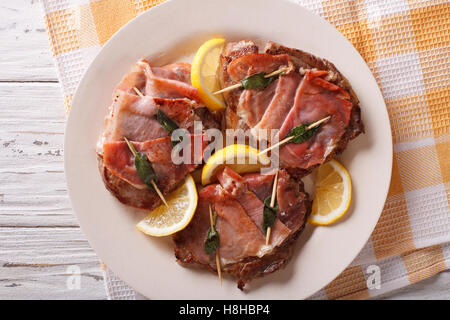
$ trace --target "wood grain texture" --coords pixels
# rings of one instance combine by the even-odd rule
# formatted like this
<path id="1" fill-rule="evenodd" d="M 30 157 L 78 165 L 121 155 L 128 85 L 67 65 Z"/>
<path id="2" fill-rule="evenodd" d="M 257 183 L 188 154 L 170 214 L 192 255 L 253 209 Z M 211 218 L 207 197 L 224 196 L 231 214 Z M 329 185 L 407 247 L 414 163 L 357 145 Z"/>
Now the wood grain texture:
<path id="1" fill-rule="evenodd" d="M 63 144 L 65 116 L 62 98 L 42 18 L 42 11 L 38 0 L 0 0 L 0 190 L 0 299 L 106 299 L 99 260 L 79 228 L 68 198 L 63 169 Z M 435 277 L 382 296 L 383 299 L 450 299 L 450 272 L 444 272 Z M 74 266 L 80 270 L 80 289 L 73 289 L 69 282 L 73 279 Z"/>
<path id="2" fill-rule="evenodd" d="M 51 55 L 49 54 L 48 39 L 43 21 L 43 11 L 38 0 L 0 0 L 0 62 L 1 68 L 0 77 L 0 81 L 57 81 L 56 72 Z"/>
<path id="3" fill-rule="evenodd" d="M 0 0 L 0 192 L 0 299 L 106 299 L 99 259 L 80 230 L 76 219 L 72 212 L 64 178 L 63 165 L 63 145 L 65 117 L 61 91 L 48 45 L 48 41 L 43 22 L 41 5 L 38 1 L 22 0 Z M 80 271 L 80 289 L 72 282 Z"/>

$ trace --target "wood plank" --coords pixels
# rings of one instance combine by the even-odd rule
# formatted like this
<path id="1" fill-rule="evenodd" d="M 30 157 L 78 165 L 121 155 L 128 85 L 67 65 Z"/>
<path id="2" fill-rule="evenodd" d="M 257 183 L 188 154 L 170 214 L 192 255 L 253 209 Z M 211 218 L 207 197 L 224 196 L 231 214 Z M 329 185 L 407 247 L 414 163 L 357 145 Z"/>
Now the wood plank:
<path id="1" fill-rule="evenodd" d="M 0 81 L 57 81 L 56 71 L 50 51 L 48 37 L 45 28 L 43 17 L 43 11 L 41 7 L 40 1 L 32 0 L 15 0 L 13 1 L 2 1 L 0 8 L 0 45 Z"/>
<path id="2" fill-rule="evenodd" d="M 99 260 L 85 239 L 78 227 L 66 228 L 8 228 L 0 227 L 0 297 L 12 299 L 92 299 L 105 299 L 102 274 L 99 264 Z M 74 276 L 79 278 L 79 287 L 71 285 L 71 280 Z"/>
<path id="3" fill-rule="evenodd" d="M 0 226 L 34 226 L 38 227 L 47 226 L 77 226 L 78 224 L 72 212 L 64 178 L 63 163 L 63 135 L 65 123 L 65 119 L 59 87 L 58 83 L 0 83 L 0 139 L 0 204 L 2 213 L 0 217 Z"/>
<path id="4" fill-rule="evenodd" d="M 63 164 L 63 144 L 65 119 L 59 83 L 0 83 L 0 298 L 21 299 L 106 299 L 99 260 L 78 227 L 78 223 L 72 212 L 64 179 Z M 69 286 L 67 282 L 73 275 L 70 271 L 74 268 L 80 268 L 80 290 Z"/>

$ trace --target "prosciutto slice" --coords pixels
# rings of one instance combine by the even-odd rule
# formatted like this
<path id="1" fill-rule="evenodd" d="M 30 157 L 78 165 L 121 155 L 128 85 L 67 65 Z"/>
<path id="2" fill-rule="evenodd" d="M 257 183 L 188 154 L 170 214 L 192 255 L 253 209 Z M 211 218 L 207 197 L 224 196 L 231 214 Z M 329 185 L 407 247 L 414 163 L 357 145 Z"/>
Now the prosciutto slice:
<path id="1" fill-rule="evenodd" d="M 186 130 L 192 134 L 194 130 L 194 121 L 201 121 L 205 129 L 219 127 L 220 118 L 210 113 L 198 97 L 198 91 L 190 84 L 190 63 L 177 63 L 159 67 L 151 67 L 147 61 L 141 59 L 130 71 L 117 86 L 114 92 L 113 102 L 109 108 L 109 113 L 105 120 L 105 129 L 97 144 L 98 163 L 101 175 L 107 189 L 124 204 L 143 209 L 152 209 L 160 203 L 159 197 L 142 183 L 136 173 L 133 157 L 124 141 L 125 137 L 134 143 L 139 152 L 144 152 L 152 163 L 157 175 L 158 185 L 163 193 L 169 193 L 183 180 L 185 176 L 201 163 L 204 144 L 202 141 L 200 150 L 195 150 L 197 161 L 193 165 L 173 164 L 171 157 L 172 147 L 168 131 L 163 128 L 157 119 L 157 113 L 159 109 L 181 128 Z M 135 88 L 139 90 L 142 95 L 137 93 Z"/>
<path id="2" fill-rule="evenodd" d="M 254 53 L 245 55 L 234 60 L 228 67 L 228 73 L 232 79 L 236 82 L 240 81 L 246 77 L 250 75 L 263 72 L 268 73 L 275 71 L 281 67 L 291 67 L 292 63 L 288 55 L 284 54 L 277 55 L 273 55 L 262 53 Z"/>
<path id="3" fill-rule="evenodd" d="M 311 209 L 311 205 L 307 195 L 303 190 L 303 184 L 292 181 L 286 172 L 280 170 L 277 195 L 282 201 L 278 218 L 273 228 L 270 247 L 265 245 L 265 234 L 261 228 L 263 204 L 260 198 L 265 198 L 270 195 L 274 175 L 251 174 L 240 176 L 228 167 L 218 173 L 219 184 L 210 185 L 201 190 L 197 210 L 191 222 L 188 227 L 174 235 L 175 249 L 175 254 L 179 262 L 185 265 L 197 264 L 213 271 L 217 270 L 215 256 L 206 254 L 204 248 L 206 236 L 210 225 L 209 212 L 210 205 L 217 213 L 216 227 L 220 236 L 220 243 L 219 252 L 222 272 L 231 274 L 238 278 L 238 286 L 242 289 L 249 280 L 278 270 L 288 262 L 292 254 L 292 245 L 302 230 L 307 217 Z M 285 225 L 281 217 L 286 221 L 289 226 Z"/>
<path id="4" fill-rule="evenodd" d="M 148 97 L 140 98 L 139 96 L 122 91 L 117 91 L 117 95 L 113 102 L 109 116 L 105 120 L 105 124 L 104 141 L 119 141 L 126 137 L 134 141 L 145 141 L 159 138 L 167 136 L 167 132 L 159 125 L 155 118 L 157 107 L 152 97 Z"/>
<path id="5" fill-rule="evenodd" d="M 276 138 L 280 140 L 288 134 L 291 129 L 303 123 L 316 121 L 331 114 L 332 119 L 322 126 L 316 136 L 308 142 L 300 145 L 286 144 L 280 148 L 280 165 L 288 171 L 291 176 L 301 178 L 309 173 L 317 166 L 332 159 L 344 151 L 349 142 L 364 131 L 358 99 L 349 82 L 331 62 L 295 48 L 288 48 L 272 42 L 267 42 L 263 54 L 259 53 L 256 44 L 250 41 L 240 41 L 227 44 L 221 56 L 219 74 L 222 88 L 229 86 L 251 73 L 272 71 L 282 64 L 280 56 L 294 66 L 294 70 L 287 75 L 282 75 L 263 90 L 234 90 L 223 95 L 227 104 L 226 115 L 226 129 L 250 129 L 255 138 L 272 143 L 272 131 L 264 131 L 270 129 L 281 130 Z"/>
<path id="6" fill-rule="evenodd" d="M 143 92 L 146 95 L 161 98 L 187 98 L 202 103 L 201 99 L 198 92 L 198 89 L 186 82 L 178 81 L 181 79 L 187 82 L 187 78 L 181 78 L 176 76 L 177 73 L 173 71 L 174 67 L 173 65 L 169 68 L 153 70 L 147 61 L 142 60 L 138 63 L 141 67 L 146 77 L 146 83 Z M 181 70 L 186 69 L 184 65 L 179 72 L 182 73 Z M 163 76 L 169 77 L 167 78 L 161 76 Z"/>
<path id="7" fill-rule="evenodd" d="M 180 86 L 186 85 L 190 85 L 190 64 L 186 63 L 179 63 L 171 64 L 161 67 L 151 67 L 148 61 L 143 59 L 133 66 L 129 72 L 116 87 L 115 91 L 123 91 L 132 94 L 137 94 L 133 87 L 135 87 L 145 95 L 149 95 L 145 90 L 149 90 L 154 93 L 152 96 L 160 97 L 167 96 L 167 93 L 163 91 L 158 91 L 152 88 L 151 87 L 151 81 L 156 78 L 158 79 L 171 81 L 170 83 L 176 85 L 176 82 L 181 82 Z"/>
<path id="8" fill-rule="evenodd" d="M 252 221 L 238 201 L 237 201 L 226 191 L 218 184 L 205 187 L 199 194 L 199 204 L 193 220 L 186 229 L 176 234 L 174 238 L 175 242 L 183 246 L 183 250 L 190 253 L 191 259 L 200 264 L 211 264 L 215 267 L 215 258 L 205 253 L 204 247 L 207 233 L 210 226 L 209 209 L 210 205 L 217 214 L 216 227 L 220 237 L 220 247 L 219 252 L 222 266 L 225 268 L 229 265 L 237 262 L 248 257 L 256 256 L 265 243 L 265 238 L 258 228 Z"/>
<path id="9" fill-rule="evenodd" d="M 260 129 L 267 130 L 280 128 L 287 114 L 288 114 L 294 103 L 294 98 L 296 94 L 301 78 L 299 74 L 294 72 L 279 77 L 278 85 L 276 91 L 270 104 L 265 111 L 263 116 L 259 122 L 254 127 L 252 131 L 257 137 L 260 136 L 259 131 Z M 270 141 L 270 136 L 268 133 L 266 138 Z"/>
<path id="10" fill-rule="evenodd" d="M 281 222 L 288 228 L 294 232 L 301 229 L 305 225 L 307 216 L 303 213 L 308 211 L 308 207 L 309 203 L 308 196 L 303 190 L 303 184 L 300 182 L 295 182 L 285 170 L 280 170 L 278 175 L 277 200 L 279 208 L 278 217 Z"/>
<path id="11" fill-rule="evenodd" d="M 288 143 L 280 147 L 280 160 L 285 164 L 292 167 L 307 168 L 322 163 L 333 150 L 338 142 L 344 134 L 349 123 L 352 106 L 348 92 L 322 78 L 328 74 L 326 71 L 309 70 L 304 77 L 295 98 L 295 102 L 279 131 L 279 140 L 282 140 L 295 127 L 301 124 L 314 122 L 331 115 L 331 119 L 322 126 L 316 135 L 303 143 L 297 144 Z"/>
<path id="12" fill-rule="evenodd" d="M 183 164 L 176 165 L 172 160 L 171 156 L 173 147 L 172 148 L 171 137 L 167 137 L 141 142 L 133 142 L 137 151 L 145 154 L 152 165 L 157 177 L 157 183 L 162 193 L 167 193 L 175 188 L 181 180 L 185 177 L 187 173 L 192 172 L 202 160 L 202 152 L 194 152 L 194 142 L 195 136 L 191 134 L 191 154 L 192 158 L 189 164 Z M 134 157 L 125 141 L 110 141 L 104 143 L 104 150 L 103 159 L 105 167 L 115 176 L 129 183 L 139 189 L 143 189 L 147 187 L 141 180 L 137 174 L 134 162 Z M 203 144 L 202 148 L 206 147 L 206 141 L 202 141 L 202 136 L 199 141 Z"/>
<path id="13" fill-rule="evenodd" d="M 264 90 L 244 90 L 240 96 L 236 111 L 238 116 L 242 118 L 246 123 L 249 127 L 253 127 L 260 121 L 264 114 L 267 108 L 270 104 L 275 94 L 275 92 L 278 87 L 279 78 L 277 79 L 267 86 Z"/>
<path id="14" fill-rule="evenodd" d="M 183 82 L 187 84 L 191 84 L 191 79 L 190 75 L 191 69 L 191 65 L 188 63 L 175 63 L 159 67 L 153 67 L 152 70 L 154 75 L 161 78 L 166 79 L 175 80 Z M 147 60 L 145 63 L 148 64 Z"/>
<path id="15" fill-rule="evenodd" d="M 219 59 L 218 78 L 222 88 L 235 84 L 235 83 L 228 73 L 228 66 L 236 59 L 245 55 L 259 52 L 255 42 L 244 40 L 237 42 L 231 42 L 226 44 Z M 237 106 L 242 90 L 233 90 L 223 93 L 223 96 L 227 104 L 227 107 L 225 111 L 225 121 L 228 128 L 236 128 L 247 129 L 249 125 L 246 125 L 244 120 L 237 115 Z"/>
<path id="16" fill-rule="evenodd" d="M 289 75 L 281 76 L 262 90 L 244 90 L 240 96 L 236 110 L 237 116 L 241 117 L 250 128 L 254 127 L 261 119 L 270 106 L 274 107 L 274 100 L 287 99 L 288 109 L 293 103 L 288 101 L 293 99 L 293 93 L 291 98 L 285 96 L 287 91 L 291 90 L 286 85 L 291 83 L 293 73 Z M 275 55 L 255 53 L 248 54 L 236 59 L 229 65 L 227 70 L 232 80 L 236 82 L 240 81 L 246 77 L 261 72 L 270 73 L 282 67 L 293 67 L 292 63 L 287 55 Z M 294 83 L 294 92 L 298 83 Z M 282 115 L 283 110 L 279 110 Z"/>
<path id="17" fill-rule="evenodd" d="M 267 174 L 263 175 L 258 173 L 250 173 L 243 176 L 243 181 L 247 184 L 249 189 L 263 202 L 267 197 L 271 195 L 272 191 L 273 184 L 274 174 Z"/>
<path id="18" fill-rule="evenodd" d="M 233 198 L 239 202 L 255 225 L 256 225 L 263 235 L 265 235 L 262 225 L 263 225 L 263 220 L 264 200 L 259 199 L 248 187 L 248 185 L 242 177 L 228 167 L 225 167 L 222 171 L 218 173 L 217 177 L 223 188 L 231 194 Z M 272 228 L 270 246 L 271 247 L 277 246 L 283 242 L 290 234 L 291 230 L 284 225 L 279 219 L 276 219 Z M 272 248 L 264 248 L 264 250 L 269 250 Z"/>
<path id="19" fill-rule="evenodd" d="M 104 141 L 120 141 L 126 138 L 133 141 L 146 141 L 163 137 L 168 136 L 168 132 L 162 128 L 156 117 L 158 108 L 162 111 L 177 124 L 180 128 L 184 128 L 193 133 L 194 121 L 202 120 L 195 114 L 195 109 L 201 107 L 194 101 L 187 99 L 174 99 L 156 98 L 148 96 L 141 97 L 121 91 L 117 91 L 117 96 L 111 107 L 112 109 L 109 116 L 105 120 L 106 126 L 104 134 Z"/>

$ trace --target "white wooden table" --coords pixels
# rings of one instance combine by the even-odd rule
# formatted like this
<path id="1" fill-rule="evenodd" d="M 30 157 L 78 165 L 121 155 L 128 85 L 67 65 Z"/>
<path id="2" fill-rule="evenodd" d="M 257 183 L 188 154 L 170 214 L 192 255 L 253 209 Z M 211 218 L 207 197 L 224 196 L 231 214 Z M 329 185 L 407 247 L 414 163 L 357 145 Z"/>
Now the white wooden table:
<path id="1" fill-rule="evenodd" d="M 61 93 L 49 47 L 42 17 L 41 5 L 38 0 L 0 0 L 0 299 L 106 299 L 99 260 L 79 228 L 68 198 L 63 169 L 63 144 L 65 117 Z M 450 299 L 450 272 L 444 272 L 430 279 L 383 296 L 388 299 L 431 299 L 435 298 Z M 71 266 L 77 266 L 81 272 L 80 289 L 67 285 Z"/>

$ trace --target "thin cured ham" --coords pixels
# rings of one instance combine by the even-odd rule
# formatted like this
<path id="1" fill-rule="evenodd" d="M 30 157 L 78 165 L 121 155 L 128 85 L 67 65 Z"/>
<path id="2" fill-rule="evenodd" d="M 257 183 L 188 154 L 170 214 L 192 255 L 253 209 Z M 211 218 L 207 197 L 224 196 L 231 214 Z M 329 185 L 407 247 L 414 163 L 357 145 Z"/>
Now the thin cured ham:
<path id="1" fill-rule="evenodd" d="M 279 79 L 275 79 L 265 90 L 244 90 L 240 96 L 238 104 L 236 110 L 236 115 L 242 119 L 244 119 L 245 123 L 248 127 L 254 127 L 260 121 L 271 102 L 275 94 L 275 92 L 278 87 L 278 83 Z"/>
<path id="2" fill-rule="evenodd" d="M 303 230 L 311 210 L 311 202 L 300 179 L 317 166 L 329 160 L 344 150 L 348 142 L 364 131 L 360 113 L 359 102 L 349 83 L 332 63 L 300 50 L 287 48 L 269 41 L 261 54 L 257 45 L 251 41 L 240 41 L 225 44 L 220 60 L 218 76 L 222 88 L 238 83 L 249 76 L 261 73 L 269 74 L 284 67 L 285 72 L 276 76 L 269 84 L 259 89 L 236 89 L 224 93 L 226 107 L 223 124 L 227 128 L 220 128 L 221 115 L 209 111 L 202 102 L 197 89 L 190 83 L 190 63 L 176 63 L 158 67 L 151 66 L 147 60 L 140 60 L 115 88 L 112 102 L 105 120 L 105 129 L 98 143 L 97 153 L 100 172 L 106 187 L 118 200 L 127 205 L 142 209 L 152 209 L 161 203 L 159 196 L 140 179 L 134 163 L 135 158 L 124 138 L 128 139 L 138 153 L 145 154 L 154 172 L 149 175 L 164 196 L 181 184 L 187 174 L 196 169 L 203 162 L 203 152 L 207 144 L 204 133 L 194 133 L 194 121 L 201 121 L 204 129 L 214 128 L 227 129 L 249 129 L 256 138 L 267 139 L 269 143 L 286 138 L 295 127 L 328 118 L 307 141 L 298 144 L 286 143 L 279 150 L 281 168 L 265 174 L 251 173 L 241 175 L 226 166 L 216 173 L 217 183 L 199 188 L 199 198 L 195 214 L 186 228 L 174 234 L 175 255 L 179 263 L 186 266 L 200 266 L 217 273 L 216 255 L 205 252 L 205 245 L 211 225 L 210 208 L 216 213 L 215 228 L 221 239 L 217 249 L 222 273 L 234 276 L 241 290 L 251 280 L 271 273 L 283 267 L 291 259 L 295 241 Z M 175 144 L 170 135 L 174 128 L 180 128 L 187 132 L 181 143 L 190 142 L 190 154 L 180 163 L 173 160 Z M 270 224 L 270 241 L 266 244 L 267 216 L 276 220 Z M 266 206 L 274 191 L 277 211 Z M 263 131 L 277 129 L 276 135 Z M 276 178 L 276 189 L 272 190 Z"/>
<path id="3" fill-rule="evenodd" d="M 289 143 L 280 147 L 280 158 L 282 162 L 288 166 L 306 169 L 318 164 L 322 163 L 333 150 L 338 142 L 344 134 L 349 123 L 352 104 L 349 100 L 350 96 L 347 92 L 338 86 L 331 83 L 321 77 L 328 75 L 327 71 L 318 71 L 308 70 L 304 77 L 298 91 L 293 105 L 290 111 L 286 117 L 279 131 L 279 140 L 283 140 L 293 128 L 303 123 L 312 123 L 331 115 L 331 119 L 321 126 L 320 131 L 310 139 L 302 143 L 298 144 Z"/>
<path id="4" fill-rule="evenodd" d="M 271 141 L 271 132 L 262 129 L 279 129 L 278 141 L 285 137 L 291 129 L 302 124 L 315 122 L 328 116 L 332 118 L 320 127 L 315 137 L 311 141 L 297 145 L 288 143 L 280 148 L 280 164 L 287 169 L 291 175 L 301 178 L 318 165 L 329 160 L 344 150 L 348 142 L 365 130 L 361 120 L 359 102 L 349 83 L 335 67 L 332 63 L 300 50 L 284 47 L 268 41 L 263 53 L 259 53 L 255 44 L 249 41 L 242 41 L 227 44 L 221 57 L 222 65 L 220 78 L 223 86 L 231 85 L 244 76 L 254 74 L 261 71 L 271 71 L 282 57 L 295 66 L 294 71 L 280 76 L 265 89 L 237 90 L 225 97 L 227 107 L 226 128 L 242 128 L 251 129 L 252 134 L 257 138 Z"/>
<path id="5" fill-rule="evenodd" d="M 220 57 L 218 75 L 219 82 L 221 87 L 224 88 L 234 84 L 235 82 L 228 73 L 228 67 L 231 62 L 238 58 L 251 53 L 258 53 L 258 48 L 254 42 L 243 40 L 243 41 L 227 43 L 224 48 Z M 227 103 L 227 107 L 225 111 L 225 122 L 227 128 L 244 128 L 248 127 L 241 117 L 237 115 L 237 108 L 242 90 L 234 90 L 223 93 L 223 95 Z"/>
<path id="6" fill-rule="evenodd" d="M 170 191 L 185 177 L 187 173 L 192 172 L 202 161 L 202 156 L 203 150 L 200 152 L 194 152 L 194 142 L 195 136 L 191 135 L 188 139 L 190 139 L 191 157 L 186 163 L 178 164 L 173 163 L 172 158 L 173 145 L 172 147 L 171 137 L 167 137 L 141 142 L 134 142 L 133 144 L 138 152 L 145 154 L 152 165 L 157 177 L 157 183 L 164 195 Z M 125 141 L 112 141 L 104 143 L 104 150 L 103 159 L 105 167 L 114 175 L 139 189 L 147 188 L 145 184 L 138 176 L 134 163 L 134 157 Z M 200 142 L 206 148 L 206 141 L 202 141 L 202 137 L 200 135 Z"/>
<path id="7" fill-rule="evenodd" d="M 173 68 L 165 69 L 166 72 L 157 72 L 156 74 L 147 61 L 141 60 L 139 63 L 142 67 L 147 79 L 143 93 L 152 97 L 165 98 L 187 98 L 201 103 L 202 102 L 198 92 L 198 89 L 190 85 L 190 82 L 183 82 L 189 80 L 184 77 L 177 77 L 177 72 L 174 76 Z M 181 72 L 182 68 L 179 72 Z"/>
<path id="8" fill-rule="evenodd" d="M 170 132 L 165 129 L 157 119 L 158 110 L 162 112 L 180 128 L 185 129 L 192 134 L 194 130 L 194 121 L 201 121 L 205 129 L 219 127 L 220 118 L 210 113 L 199 98 L 197 89 L 190 85 L 190 65 L 186 63 L 178 63 L 160 67 L 151 67 L 147 61 L 141 59 L 122 80 L 115 89 L 113 97 L 113 102 L 109 108 L 109 113 L 105 120 L 105 129 L 97 145 L 98 162 L 100 171 L 106 187 L 112 194 L 124 204 L 143 209 L 152 209 L 161 203 L 155 192 L 149 189 L 140 179 L 134 166 L 134 158 L 123 138 L 131 140 L 138 151 L 146 154 L 157 176 L 157 183 L 162 193 L 167 194 L 177 187 L 184 179 L 187 174 L 195 169 L 202 161 L 204 142 L 200 138 L 202 149 L 191 152 L 192 158 L 189 164 L 174 164 L 171 158 L 172 146 Z"/>
<path id="9" fill-rule="evenodd" d="M 218 179 L 223 188 L 243 207 L 247 214 L 257 227 L 264 235 L 263 224 L 263 218 L 264 200 L 258 198 L 256 194 L 250 190 L 248 185 L 244 179 L 238 174 L 233 171 L 230 168 L 226 167 L 222 171 L 217 174 Z M 278 218 L 272 227 L 271 240 L 270 246 L 278 246 L 290 235 L 290 229 L 285 226 Z M 270 248 L 264 248 L 265 251 Z"/>
<path id="10" fill-rule="evenodd" d="M 195 120 L 199 121 L 201 120 L 195 113 L 195 109 L 202 106 L 192 100 L 184 99 L 172 99 L 156 98 L 149 96 L 141 97 L 121 91 L 117 91 L 117 95 L 111 107 L 112 109 L 110 114 L 106 119 L 106 126 L 104 135 L 106 141 L 121 141 L 125 137 L 134 141 L 145 141 L 168 136 L 168 132 L 161 127 L 156 118 L 157 110 L 160 109 L 169 117 L 175 121 L 181 128 L 185 128 L 193 133 L 193 124 Z"/>
<path id="11" fill-rule="evenodd" d="M 185 263 L 194 263 L 216 269 L 215 261 L 215 257 L 207 254 L 204 249 L 206 236 L 210 225 L 209 210 L 211 204 L 218 216 L 217 218 L 216 227 L 220 235 L 221 243 L 219 251 L 223 267 L 236 263 L 247 257 L 256 256 L 258 252 L 265 242 L 265 238 L 246 213 L 242 206 L 227 192 L 219 185 L 210 185 L 201 190 L 199 197 L 199 203 L 193 220 L 188 227 L 174 236 L 174 240 L 176 245 L 175 252 L 178 259 Z"/>
<path id="12" fill-rule="evenodd" d="M 240 81 L 247 76 L 258 73 L 264 72 L 267 74 L 277 70 L 282 67 L 286 67 L 290 68 L 294 66 L 293 65 L 288 55 L 285 54 L 275 55 L 260 53 L 255 53 L 251 54 L 247 54 L 233 60 L 227 67 L 227 71 L 233 81 L 237 82 Z"/>
<path id="13" fill-rule="evenodd" d="M 277 194 L 283 202 L 279 214 L 280 218 L 276 220 L 273 230 L 271 243 L 267 246 L 265 242 L 265 234 L 261 227 L 264 204 L 261 199 L 270 196 L 273 183 L 274 175 L 251 174 L 240 176 L 228 167 L 218 173 L 219 184 L 209 185 L 200 191 L 198 208 L 193 219 L 187 228 L 174 235 L 175 249 L 175 254 L 179 262 L 185 265 L 197 264 L 214 271 L 217 270 L 215 256 L 206 254 L 204 248 L 207 232 L 210 224 L 209 215 L 209 205 L 218 213 L 216 227 L 220 237 L 219 253 L 222 272 L 234 275 L 238 280 L 238 286 L 242 289 L 249 280 L 274 272 L 286 264 L 291 257 L 293 244 L 303 228 L 307 217 L 310 212 L 311 206 L 308 196 L 304 192 L 302 183 L 297 183 L 290 179 L 288 174 L 283 171 L 279 172 L 279 184 L 277 188 Z M 287 225 L 283 222 L 282 217 L 287 221 Z"/>
<path id="14" fill-rule="evenodd" d="M 173 81 L 169 84 L 174 84 L 180 86 L 183 84 L 190 85 L 190 64 L 184 63 L 177 63 L 168 65 L 161 67 L 151 67 L 148 61 L 142 59 L 130 69 L 129 73 L 125 76 L 117 86 L 115 90 L 123 91 L 134 94 L 137 94 L 134 88 L 137 89 L 145 95 L 148 95 L 156 97 L 160 97 L 167 96 L 167 92 L 163 90 L 159 91 L 152 87 L 151 81 L 156 78 L 162 80 Z M 191 87 L 189 91 L 195 91 L 195 87 Z M 149 89 L 149 92 L 145 91 Z"/>
<path id="15" fill-rule="evenodd" d="M 294 95 L 300 79 L 292 73 L 286 75 L 282 75 L 271 84 L 264 90 L 243 90 L 240 97 L 236 112 L 246 123 L 249 127 L 258 126 L 265 113 L 274 108 L 278 108 L 277 113 L 283 114 L 289 109 L 292 103 Z M 240 81 L 244 78 L 253 74 L 264 72 L 268 74 L 283 67 L 292 68 L 294 67 L 288 55 L 283 54 L 277 55 L 254 53 L 245 55 L 234 60 L 228 66 L 227 71 L 231 78 L 236 82 Z M 277 121 L 277 119 L 268 119 L 266 117 L 263 122 Z M 270 129 L 270 123 L 267 127 Z M 262 128 L 266 128 L 263 124 Z"/>
<path id="16" fill-rule="evenodd" d="M 262 129 L 268 130 L 273 129 L 279 129 L 292 106 L 296 95 L 301 78 L 297 73 L 293 72 L 280 76 L 277 87 L 270 104 L 265 111 L 259 122 L 252 128 L 255 135 L 260 137 L 259 131 Z M 270 135 L 267 135 L 268 140 L 270 140 Z"/>

